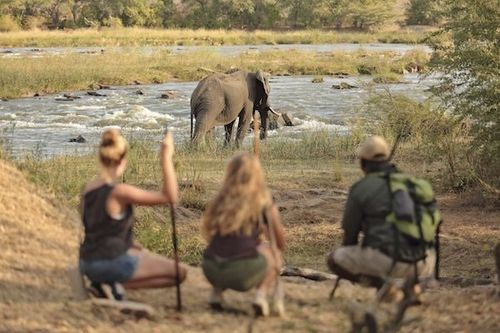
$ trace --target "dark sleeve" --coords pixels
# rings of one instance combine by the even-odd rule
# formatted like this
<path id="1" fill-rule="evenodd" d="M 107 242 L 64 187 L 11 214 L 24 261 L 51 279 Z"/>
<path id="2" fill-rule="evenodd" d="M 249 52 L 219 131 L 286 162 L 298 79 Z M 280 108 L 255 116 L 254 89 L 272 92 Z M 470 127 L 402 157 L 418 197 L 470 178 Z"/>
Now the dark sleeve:
<path id="1" fill-rule="evenodd" d="M 344 231 L 344 237 L 342 245 L 346 246 L 349 245 L 357 245 L 358 241 L 358 236 L 362 228 L 362 209 L 361 205 L 356 198 L 353 189 L 351 189 L 346 204 L 343 217 L 342 223 L 342 227 Z"/>

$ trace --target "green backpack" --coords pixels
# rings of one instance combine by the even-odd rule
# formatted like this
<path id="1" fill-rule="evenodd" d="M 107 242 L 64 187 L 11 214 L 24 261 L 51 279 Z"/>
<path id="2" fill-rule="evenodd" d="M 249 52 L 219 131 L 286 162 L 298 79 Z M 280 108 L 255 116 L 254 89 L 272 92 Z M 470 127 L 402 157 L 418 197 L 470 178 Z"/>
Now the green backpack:
<path id="1" fill-rule="evenodd" d="M 388 248 L 390 249 L 387 254 L 391 255 L 396 261 L 413 262 L 424 259 L 428 248 L 435 246 L 439 226 L 441 222 L 441 215 L 437 207 L 433 190 L 431 184 L 427 181 L 421 178 L 412 176 L 399 172 L 390 172 L 379 175 L 387 181 L 391 193 L 392 205 L 392 211 L 384 218 L 395 236 L 390 238 L 393 242 Z"/>

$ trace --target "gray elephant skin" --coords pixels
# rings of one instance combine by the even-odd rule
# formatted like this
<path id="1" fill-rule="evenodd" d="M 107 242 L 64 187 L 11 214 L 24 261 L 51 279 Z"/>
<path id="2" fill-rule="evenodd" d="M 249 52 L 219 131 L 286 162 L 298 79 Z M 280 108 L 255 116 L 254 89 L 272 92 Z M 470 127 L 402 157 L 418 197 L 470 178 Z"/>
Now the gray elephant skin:
<path id="1" fill-rule="evenodd" d="M 237 118 L 238 126 L 236 136 L 236 145 L 241 144 L 248 130 L 255 111 L 260 112 L 261 122 L 261 139 L 266 138 L 268 112 L 276 112 L 267 104 L 270 91 L 269 76 L 260 71 L 255 72 L 239 71 L 229 74 L 212 74 L 201 80 L 193 92 L 191 98 L 191 140 L 196 144 L 204 142 L 206 134 L 216 126 L 225 125 L 225 142 L 229 143 L 232 138 L 232 132 Z M 195 121 L 193 133 L 193 117 Z"/>

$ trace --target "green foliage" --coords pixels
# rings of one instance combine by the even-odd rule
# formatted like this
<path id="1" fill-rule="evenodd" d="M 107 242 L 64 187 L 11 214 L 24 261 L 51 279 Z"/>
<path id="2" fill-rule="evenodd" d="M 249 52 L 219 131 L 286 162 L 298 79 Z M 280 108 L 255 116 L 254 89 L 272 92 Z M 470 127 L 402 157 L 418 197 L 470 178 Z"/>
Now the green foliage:
<path id="1" fill-rule="evenodd" d="M 352 21 L 352 26 L 356 28 L 366 30 L 385 25 L 394 23 L 395 17 L 394 8 L 395 0 L 388 0 L 384 1 L 374 0 L 355 0 L 349 2 L 347 13 Z"/>
<path id="2" fill-rule="evenodd" d="M 469 146 L 468 160 L 474 165 L 477 176 L 497 187 L 500 183 L 500 174 L 497 169 L 500 162 L 500 111 L 498 107 L 500 103 L 500 31 L 499 27 L 500 7 L 497 0 L 479 0 L 472 2 L 464 0 L 448 0 L 443 12 L 446 16 L 446 23 L 439 34 L 449 37 L 450 42 L 444 44 L 440 38 L 439 43 L 435 45 L 437 51 L 432 63 L 432 70 L 443 75 L 441 81 L 434 89 L 435 94 L 441 98 L 444 106 L 454 114 L 471 123 L 473 140 Z"/>
<path id="3" fill-rule="evenodd" d="M 320 0 L 316 1 L 304 0 L 156 0 L 15 0 L 11 1 L 0 0 L 0 14 L 4 13 L 13 16 L 27 29 L 34 26 L 33 18 L 42 18 L 45 26 L 52 29 L 59 28 L 106 26 L 116 26 L 118 18 L 124 26 L 166 27 L 215 28 L 261 29 L 283 27 L 301 28 L 350 27 L 366 30 L 393 23 L 395 18 L 396 0 L 381 1 L 377 0 Z M 41 24 L 36 19 L 37 27 Z"/>
<path id="4" fill-rule="evenodd" d="M 407 7 L 406 14 L 407 17 L 406 22 L 412 25 L 431 25 L 435 24 L 439 22 L 439 6 L 442 4 L 442 0 L 411 0 L 409 6 Z"/>
<path id="5" fill-rule="evenodd" d="M 468 124 L 457 117 L 432 106 L 431 101 L 419 103 L 404 95 L 394 95 L 388 92 L 371 96 L 363 112 L 373 119 L 368 122 L 368 132 L 380 134 L 394 143 L 399 135 L 402 141 L 396 155 L 396 161 L 403 161 L 408 168 L 413 169 L 418 166 L 424 170 L 415 170 L 416 172 L 441 182 L 441 186 L 458 190 L 462 190 L 473 182 L 470 165 L 467 161 L 467 147 L 471 140 Z"/>

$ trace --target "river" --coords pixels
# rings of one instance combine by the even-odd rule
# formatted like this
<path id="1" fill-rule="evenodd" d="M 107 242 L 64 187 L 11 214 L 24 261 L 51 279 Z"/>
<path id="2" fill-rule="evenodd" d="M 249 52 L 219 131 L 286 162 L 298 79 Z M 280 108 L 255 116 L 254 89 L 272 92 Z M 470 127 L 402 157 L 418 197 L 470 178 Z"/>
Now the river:
<path id="1" fill-rule="evenodd" d="M 354 44 L 356 43 L 340 43 L 336 44 L 289 44 L 267 45 L 263 44 L 257 45 L 233 45 L 211 46 L 154 46 L 132 47 L 79 47 L 75 48 L 63 47 L 38 48 L 28 47 L 8 48 L 0 47 L 0 57 L 11 57 L 15 58 L 30 57 L 39 57 L 68 54 L 68 53 L 91 54 L 97 54 L 108 51 L 117 52 L 121 52 L 139 49 L 146 54 L 166 50 L 175 54 L 192 52 L 202 50 L 219 53 L 223 55 L 232 56 L 244 53 L 254 53 L 278 50 L 282 51 L 289 50 L 295 50 L 307 52 L 353 52 L 357 51 L 372 52 L 393 52 L 401 54 L 416 50 L 422 50 L 429 53 L 432 52 L 431 48 L 425 45 L 417 44 L 400 44 L 378 43 Z"/>
<path id="2" fill-rule="evenodd" d="M 60 101 L 61 94 L 40 97 L 16 99 L 0 102 L 0 138 L 15 157 L 33 152 L 43 157 L 48 157 L 61 154 L 79 154 L 93 149 L 98 141 L 103 129 L 108 126 L 118 126 L 130 137 L 158 139 L 166 125 L 174 131 L 177 141 L 189 139 L 190 115 L 189 98 L 198 82 L 179 82 L 162 84 L 134 86 L 119 86 L 99 91 L 104 97 L 89 96 L 86 91 L 71 93 L 81 98 L 70 101 Z M 284 127 L 270 132 L 270 137 L 292 137 L 307 131 L 323 130 L 341 133 L 347 131 L 346 122 L 360 116 L 359 110 L 370 95 L 368 87 L 372 78 L 368 76 L 352 77 L 345 79 L 326 77 L 323 83 L 312 83 L 312 76 L 277 76 L 271 78 L 271 92 L 270 103 L 278 111 L 289 112 L 298 126 Z M 372 85 L 371 91 L 382 91 L 388 89 L 395 93 L 403 93 L 421 101 L 429 94 L 425 91 L 436 81 L 431 77 L 423 78 L 416 74 L 404 75 L 405 83 L 386 85 Z M 344 90 L 332 89 L 331 85 L 346 82 L 359 87 L 354 89 Z M 160 99 L 161 94 L 167 90 L 176 91 L 177 97 L 172 99 Z M 87 143 L 73 143 L 68 140 L 80 135 L 87 139 Z M 222 128 L 217 133 L 222 141 Z M 143 95 L 136 94 L 139 90 Z"/>

